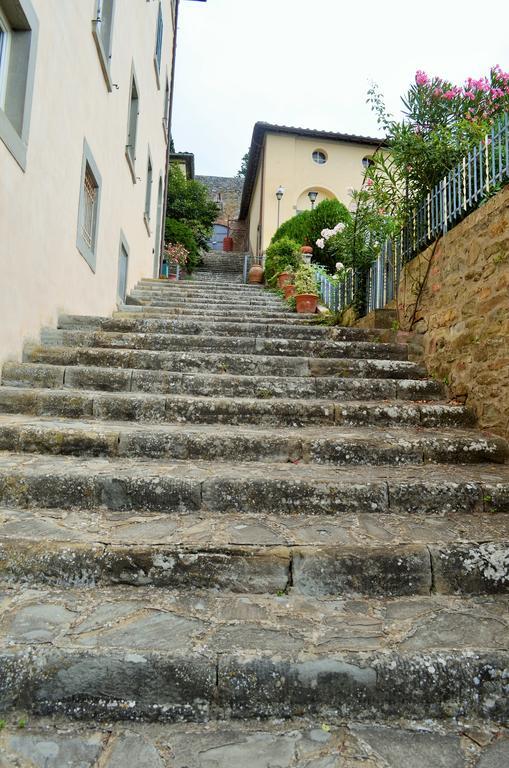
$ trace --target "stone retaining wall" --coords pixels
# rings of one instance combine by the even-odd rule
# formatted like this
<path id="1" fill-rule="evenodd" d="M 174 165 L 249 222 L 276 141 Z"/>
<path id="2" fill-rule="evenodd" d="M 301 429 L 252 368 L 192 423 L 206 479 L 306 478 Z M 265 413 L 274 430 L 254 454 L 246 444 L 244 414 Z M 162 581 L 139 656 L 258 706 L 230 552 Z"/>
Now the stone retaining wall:
<path id="1" fill-rule="evenodd" d="M 450 396 L 474 408 L 482 428 L 509 437 L 509 188 L 508 186 L 433 245 L 409 263 L 403 271 L 398 292 L 398 320 L 401 329 L 423 333 L 425 361 L 432 375 L 448 384 Z"/>

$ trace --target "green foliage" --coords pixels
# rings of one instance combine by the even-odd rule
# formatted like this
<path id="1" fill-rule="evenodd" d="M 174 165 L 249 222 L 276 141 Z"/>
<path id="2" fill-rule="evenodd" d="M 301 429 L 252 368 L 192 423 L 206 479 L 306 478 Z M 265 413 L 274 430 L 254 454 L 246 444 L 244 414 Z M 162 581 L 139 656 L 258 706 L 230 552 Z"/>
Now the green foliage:
<path id="1" fill-rule="evenodd" d="M 295 294 L 297 295 L 301 294 L 320 295 L 317 288 L 316 271 L 312 265 L 305 264 L 301 264 L 298 269 L 295 276 Z"/>
<path id="2" fill-rule="evenodd" d="M 249 150 L 242 158 L 240 168 L 236 176 L 238 178 L 245 178 L 247 173 L 247 170 L 249 162 Z"/>
<path id="3" fill-rule="evenodd" d="M 265 279 L 269 285 L 274 282 L 278 274 L 285 270 L 286 267 L 291 266 L 295 269 L 298 267 L 301 260 L 299 250 L 301 245 L 296 241 L 292 240 L 288 237 L 283 237 L 269 246 L 266 253 L 265 268 Z"/>
<path id="4" fill-rule="evenodd" d="M 167 217 L 165 224 L 165 242 L 169 244 L 182 244 L 189 253 L 186 269 L 187 269 L 191 274 L 200 259 L 200 255 L 197 241 L 193 230 L 187 224 Z"/>
<path id="5" fill-rule="evenodd" d="M 19 729 L 23 729 L 26 727 L 27 723 L 27 719 L 23 717 L 18 720 L 17 726 Z"/>
<path id="6" fill-rule="evenodd" d="M 335 199 L 331 200 L 324 200 L 317 205 L 310 213 L 309 220 L 309 226 L 308 243 L 312 246 L 315 259 L 319 260 L 321 252 L 316 245 L 316 241 L 320 239 L 323 229 L 332 229 L 339 223 L 348 224 L 352 219 L 351 215 L 344 204 Z"/>
<path id="7" fill-rule="evenodd" d="M 274 243 L 283 237 L 287 237 L 298 242 L 301 246 L 306 244 L 310 236 L 310 229 L 309 222 L 311 214 L 311 211 L 304 211 L 297 214 L 283 223 L 278 229 L 272 238 L 271 243 Z"/>
<path id="8" fill-rule="evenodd" d="M 478 79 L 468 78 L 462 87 L 437 77 L 430 77 L 421 71 L 416 72 L 415 80 L 403 98 L 403 120 L 396 120 L 387 112 L 383 98 L 377 86 L 373 85 L 368 92 L 368 100 L 377 116 L 378 123 L 385 132 L 390 150 L 390 155 L 385 151 L 376 152 L 367 174 L 373 183 L 378 202 L 392 216 L 404 221 L 410 209 L 440 181 L 477 143 L 487 135 L 493 122 L 509 108 L 509 74 L 503 72 L 498 66 L 492 68 L 489 76 Z"/>
<path id="9" fill-rule="evenodd" d="M 208 250 L 208 240 L 212 232 L 213 225 L 218 215 L 218 206 L 210 198 L 207 188 L 201 182 L 194 180 L 188 180 L 177 165 L 171 164 L 169 174 L 168 202 L 167 217 L 175 220 L 184 224 L 192 230 L 198 247 L 204 250 Z"/>

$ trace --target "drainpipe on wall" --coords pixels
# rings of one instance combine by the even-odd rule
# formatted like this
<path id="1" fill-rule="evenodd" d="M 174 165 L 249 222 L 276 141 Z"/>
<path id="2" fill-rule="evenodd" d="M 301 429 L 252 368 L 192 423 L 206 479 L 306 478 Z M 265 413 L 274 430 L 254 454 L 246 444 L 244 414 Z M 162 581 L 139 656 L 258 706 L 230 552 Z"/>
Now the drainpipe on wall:
<path id="1" fill-rule="evenodd" d="M 158 278 L 161 271 L 163 253 L 165 238 L 165 228 L 168 200 L 169 170 L 170 165 L 171 143 L 171 134 L 174 94 L 177 40 L 178 18 L 180 0 L 177 0 L 175 8 L 174 31 L 173 40 L 171 73 L 170 92 L 168 122 L 168 142 L 165 160 L 165 172 L 164 195 L 161 229 L 161 239 L 159 257 L 159 271 Z"/>
<path id="2" fill-rule="evenodd" d="M 264 200 L 265 176 L 265 155 L 266 137 L 264 137 L 264 141 L 261 153 L 261 190 L 260 201 L 259 224 L 258 249 L 257 258 L 258 263 L 262 263 L 263 243 L 263 222 Z"/>

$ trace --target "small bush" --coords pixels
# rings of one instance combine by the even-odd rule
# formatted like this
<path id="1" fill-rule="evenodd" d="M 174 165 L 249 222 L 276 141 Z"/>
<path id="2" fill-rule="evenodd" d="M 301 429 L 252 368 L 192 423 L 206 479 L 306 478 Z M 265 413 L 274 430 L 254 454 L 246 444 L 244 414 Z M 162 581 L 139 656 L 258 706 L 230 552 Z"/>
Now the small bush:
<path id="1" fill-rule="evenodd" d="M 300 247 L 300 243 L 287 237 L 282 237 L 281 239 L 270 245 L 267 250 L 265 264 L 265 277 L 268 284 L 272 284 L 278 275 L 288 267 L 291 266 L 295 269 L 299 266 L 301 259 L 299 251 Z"/>
<path id="2" fill-rule="evenodd" d="M 352 221 L 352 217 L 344 204 L 334 198 L 333 200 L 324 200 L 317 205 L 310 213 L 309 224 L 309 236 L 310 244 L 313 248 L 313 255 L 319 261 L 323 261 L 323 254 L 317 246 L 316 241 L 321 238 L 321 232 L 325 229 L 332 229 L 340 222 L 347 225 Z M 332 263 L 326 265 L 332 267 Z"/>
<path id="3" fill-rule="evenodd" d="M 309 227 L 309 222 L 311 214 L 311 211 L 305 211 L 295 215 L 280 226 L 272 238 L 271 244 L 276 242 L 282 238 L 287 237 L 299 243 L 299 246 L 305 245 L 309 239 L 310 228 Z"/>
<path id="4" fill-rule="evenodd" d="M 314 295 L 318 296 L 317 281 L 314 267 L 307 264 L 301 264 L 296 273 L 295 280 L 295 295 L 306 294 Z"/>
<path id="5" fill-rule="evenodd" d="M 198 245 L 194 234 L 191 228 L 185 224 L 174 219 L 167 218 L 165 226 L 165 243 L 182 244 L 189 253 L 188 260 L 186 268 L 189 273 L 193 271 L 200 259 L 200 255 Z"/>

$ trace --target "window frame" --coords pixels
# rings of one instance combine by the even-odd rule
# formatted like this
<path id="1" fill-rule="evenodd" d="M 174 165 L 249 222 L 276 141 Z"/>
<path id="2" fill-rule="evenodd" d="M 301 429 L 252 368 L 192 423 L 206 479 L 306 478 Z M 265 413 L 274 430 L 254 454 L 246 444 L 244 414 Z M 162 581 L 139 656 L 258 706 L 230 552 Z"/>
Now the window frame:
<path id="1" fill-rule="evenodd" d="M 35 78 L 35 67 L 37 55 L 39 28 L 39 21 L 32 4 L 32 0 L 5 0 L 1 13 L 2 25 L 6 32 L 8 50 L 2 61 L 2 102 L 0 106 L 0 139 L 23 171 L 26 171 L 29 134 Z"/>
<path id="2" fill-rule="evenodd" d="M 79 252 L 94 274 L 96 270 L 100 209 L 102 186 L 102 178 L 88 143 L 84 138 L 82 163 L 80 179 L 80 190 L 78 210 L 78 225 L 76 245 Z M 88 166 L 94 178 L 97 188 L 97 194 L 94 221 L 93 244 L 90 246 L 83 236 L 82 232 L 84 211 L 85 211 L 85 181 Z"/>
<path id="3" fill-rule="evenodd" d="M 153 59 L 157 85 L 159 91 L 161 87 L 161 77 L 162 55 L 164 40 L 164 21 L 163 16 L 162 3 L 158 2 L 158 10 L 156 26 L 156 39 Z"/>
<path id="4" fill-rule="evenodd" d="M 153 163 L 149 146 L 147 161 L 147 172 L 145 196 L 145 204 L 143 218 L 149 236 L 152 234 L 151 225 L 152 190 L 153 182 Z"/>
<path id="5" fill-rule="evenodd" d="M 328 156 L 325 150 L 321 149 L 317 149 L 313 150 L 311 154 L 312 160 L 317 165 L 321 166 L 325 165 L 328 161 Z M 314 157 L 316 156 L 314 155 L 323 157 L 323 161 L 319 160 Z"/>
<path id="6" fill-rule="evenodd" d="M 127 130 L 125 153 L 126 158 L 131 175 L 133 184 L 137 183 L 136 168 L 136 144 L 138 136 L 138 126 L 140 111 L 140 94 L 135 70 L 133 65 L 131 71 L 129 94 Z M 137 111 L 135 124 L 134 139 L 134 144 L 131 144 L 131 135 L 133 99 L 133 87 L 136 92 L 136 107 Z"/>
<path id="7" fill-rule="evenodd" d="M 112 92 L 113 85 L 111 75 L 110 68 L 112 52 L 112 45 L 116 0 L 111 0 L 111 17 L 107 50 L 105 50 L 103 36 L 101 33 L 101 29 L 103 22 L 101 16 L 105 0 L 95 0 L 95 19 L 92 20 L 92 34 L 95 44 L 101 68 L 108 92 Z"/>
<path id="8" fill-rule="evenodd" d="M 122 229 L 120 231 L 119 251 L 118 264 L 117 287 L 116 294 L 117 292 L 117 305 L 119 306 L 125 303 L 127 292 L 129 270 L 130 250 L 126 237 Z M 120 269 L 123 252 L 126 254 L 127 265 L 125 273 L 125 295 L 122 297 L 120 290 L 120 283 L 121 271 Z"/>
<path id="9" fill-rule="evenodd" d="M 166 80 L 164 96 L 164 102 L 162 123 L 165 140 L 167 145 L 169 142 L 169 120 L 170 98 L 170 83 L 168 74 L 166 71 Z"/>
<path id="10" fill-rule="evenodd" d="M 0 109 L 4 110 L 7 85 L 7 77 L 9 65 L 9 57 L 12 32 L 11 27 L 1 8 L 0 9 Z"/>

